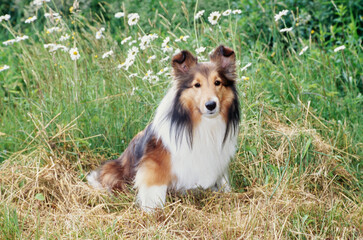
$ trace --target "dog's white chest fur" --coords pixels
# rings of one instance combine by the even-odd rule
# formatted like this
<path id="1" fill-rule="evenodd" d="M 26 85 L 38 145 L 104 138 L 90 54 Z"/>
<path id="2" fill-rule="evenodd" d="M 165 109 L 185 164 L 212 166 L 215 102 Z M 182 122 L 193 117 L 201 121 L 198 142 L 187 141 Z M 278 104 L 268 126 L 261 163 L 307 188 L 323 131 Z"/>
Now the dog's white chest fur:
<path id="1" fill-rule="evenodd" d="M 220 115 L 214 118 L 202 118 L 202 120 L 194 130 L 192 149 L 184 140 L 180 145 L 168 145 L 171 152 L 172 170 L 173 175 L 177 178 L 173 181 L 172 187 L 178 190 L 190 189 L 198 187 L 207 188 L 213 187 L 216 183 L 218 179 L 222 178 L 228 169 L 229 162 L 235 151 L 236 139 L 237 138 L 229 136 L 223 145 L 223 140 L 225 135 L 226 125 Z"/>
<path id="2" fill-rule="evenodd" d="M 190 146 L 187 132 L 181 133 L 181 139 L 177 140 L 175 130 L 170 131 L 171 127 L 170 121 L 164 118 L 166 114 L 172 106 L 172 96 L 174 96 L 174 89 L 171 89 L 162 102 L 155 117 L 153 125 L 157 137 L 160 138 L 171 153 L 172 169 L 172 173 L 175 177 L 171 187 L 177 190 L 185 190 L 199 187 L 206 188 L 212 187 L 217 183 L 223 182 L 228 184 L 228 165 L 235 152 L 237 139 L 237 134 L 231 131 L 223 144 L 226 130 L 226 124 L 220 115 L 213 118 L 202 117 L 200 122 L 195 126 L 193 130 L 192 147 Z"/>

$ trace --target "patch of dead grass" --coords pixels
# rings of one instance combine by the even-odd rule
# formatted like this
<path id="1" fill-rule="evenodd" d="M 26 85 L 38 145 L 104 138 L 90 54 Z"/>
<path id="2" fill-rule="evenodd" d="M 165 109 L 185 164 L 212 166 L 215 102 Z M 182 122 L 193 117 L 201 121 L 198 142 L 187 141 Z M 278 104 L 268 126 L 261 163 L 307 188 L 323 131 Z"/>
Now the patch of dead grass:
<path id="1" fill-rule="evenodd" d="M 342 239 L 349 239 L 362 233 L 362 206 L 360 197 L 346 196 L 335 180 L 327 175 L 334 169 L 336 175 L 354 181 L 354 177 L 347 171 L 338 167 L 339 161 L 330 155 L 334 155 L 332 147 L 313 129 L 290 126 L 274 120 L 266 120 L 266 128 L 272 130 L 263 138 L 264 144 L 261 155 L 256 156 L 256 161 L 265 161 L 264 156 L 269 153 L 273 157 L 269 159 L 271 164 L 284 164 L 288 154 L 288 148 L 292 147 L 292 158 L 298 154 L 297 140 L 301 134 L 312 137 L 312 143 L 315 149 L 325 155 L 318 155 L 320 163 L 298 176 L 293 166 L 280 181 L 278 189 L 275 184 L 253 184 L 245 189 L 235 189 L 236 192 L 225 194 L 204 191 L 199 194 L 189 196 L 169 195 L 166 207 L 148 216 L 134 205 L 135 193 L 132 189 L 128 192 L 114 195 L 94 190 L 85 183 L 82 171 L 86 172 L 100 162 L 99 156 L 88 153 L 76 152 L 76 156 L 67 154 L 61 154 L 61 150 L 52 147 L 53 143 L 41 144 L 30 152 L 17 153 L 0 165 L 0 184 L 1 190 L 0 201 L 1 205 L 15 209 L 19 218 L 22 238 L 34 238 L 38 232 L 43 238 L 153 238 L 172 239 L 176 238 L 231 239 L 287 239 L 303 237 L 321 239 L 338 237 Z M 251 174 L 243 158 L 235 160 L 234 168 L 241 166 L 246 175 Z M 66 132 L 60 128 L 56 138 L 48 138 L 54 140 L 65 139 Z M 313 190 L 309 185 L 319 182 L 321 189 Z M 289 138 L 291 145 L 278 133 L 282 133 Z M 282 141 L 278 146 L 274 141 Z"/>

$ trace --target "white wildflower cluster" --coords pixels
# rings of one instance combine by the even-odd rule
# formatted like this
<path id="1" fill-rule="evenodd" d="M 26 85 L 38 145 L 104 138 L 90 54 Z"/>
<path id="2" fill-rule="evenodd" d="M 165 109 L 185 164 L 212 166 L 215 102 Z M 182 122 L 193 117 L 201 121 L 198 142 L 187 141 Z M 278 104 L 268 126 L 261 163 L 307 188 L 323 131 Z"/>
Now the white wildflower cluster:
<path id="1" fill-rule="evenodd" d="M 162 48 L 161 48 L 164 53 L 166 52 L 170 52 L 169 53 L 173 51 L 173 48 L 168 45 L 168 44 L 170 41 L 170 37 L 166 37 L 163 41 L 162 46 Z"/>
<path id="2" fill-rule="evenodd" d="M 80 57 L 80 55 L 77 47 L 73 48 L 72 47 L 69 51 L 70 56 L 73 61 L 78 60 Z"/>
<path id="3" fill-rule="evenodd" d="M 10 68 L 8 65 L 5 65 L 1 67 L 0 65 L 0 72 L 4 71 Z"/>
<path id="4" fill-rule="evenodd" d="M 7 46 L 8 45 L 16 43 L 14 42 L 19 42 L 25 40 L 29 38 L 27 35 L 23 35 L 25 36 L 21 36 L 21 37 L 19 36 L 14 39 L 6 40 L 8 41 L 3 42 L 3 44 Z"/>
<path id="5" fill-rule="evenodd" d="M 158 35 L 156 34 L 148 34 L 150 35 L 145 35 L 141 37 L 139 37 L 140 42 L 139 46 L 141 50 L 144 50 L 151 45 L 149 44 L 154 40 L 158 38 Z"/>
<path id="6" fill-rule="evenodd" d="M 66 34 L 62 36 L 61 36 L 59 40 L 60 41 L 64 41 L 69 39 L 70 37 L 70 35 Z"/>
<path id="7" fill-rule="evenodd" d="M 345 49 L 346 48 L 343 44 L 342 46 L 340 46 L 334 49 L 334 52 L 337 52 Z"/>
<path id="8" fill-rule="evenodd" d="M 113 16 L 116 18 L 120 18 L 125 16 L 124 12 L 118 12 Z"/>
<path id="9" fill-rule="evenodd" d="M 190 39 L 190 36 L 189 35 L 183 36 L 184 35 L 180 36 L 177 40 L 176 38 L 175 42 L 179 42 L 183 41 L 186 42 L 189 37 Z"/>
<path id="10" fill-rule="evenodd" d="M 241 67 L 241 71 L 244 71 L 245 70 L 253 64 L 251 63 L 249 63 L 246 65 L 242 68 Z"/>
<path id="11" fill-rule="evenodd" d="M 277 14 L 274 16 L 276 22 L 282 18 L 282 16 L 284 16 L 288 14 L 289 10 L 283 10 L 281 11 Z"/>
<path id="12" fill-rule="evenodd" d="M 109 50 L 111 51 L 106 52 L 102 55 L 102 59 L 106 58 L 112 55 L 113 55 L 114 51 L 113 53 L 113 50 Z"/>
<path id="13" fill-rule="evenodd" d="M 221 15 L 218 11 L 215 11 L 211 13 L 210 14 L 208 18 L 208 20 L 212 25 L 216 25 L 217 24 L 219 19 L 220 19 Z"/>
<path id="14" fill-rule="evenodd" d="M 130 50 L 129 48 L 128 54 L 126 59 L 123 63 L 118 65 L 118 67 L 119 69 L 124 68 L 126 70 L 128 70 L 130 66 L 132 66 L 134 62 L 138 52 L 139 52 L 139 49 L 137 47 L 133 46 Z"/>
<path id="15" fill-rule="evenodd" d="M 8 14 L 4 14 L 6 15 L 0 16 L 0 22 L 4 21 L 8 21 L 10 19 L 10 15 Z"/>
<path id="16" fill-rule="evenodd" d="M 25 23 L 29 23 L 34 22 L 37 18 L 37 16 L 32 16 L 34 17 L 30 17 L 25 20 Z"/>
<path id="17" fill-rule="evenodd" d="M 148 83 L 155 83 L 159 81 L 159 77 L 154 74 L 152 70 L 148 70 L 142 79 L 142 80 L 146 81 L 146 80 L 150 82 Z"/>
<path id="18" fill-rule="evenodd" d="M 42 45 L 44 46 L 44 48 L 48 49 L 49 47 L 49 52 L 54 52 L 58 50 L 59 49 L 60 49 L 64 52 L 66 52 L 70 49 L 69 48 L 63 45 L 59 44 L 49 43 L 51 44 L 46 44 Z"/>
<path id="19" fill-rule="evenodd" d="M 50 0 L 34 0 L 32 3 L 37 6 L 42 6 L 43 3 L 50 2 Z"/>
<path id="20" fill-rule="evenodd" d="M 128 14 L 128 22 L 129 26 L 131 26 L 136 25 L 140 17 L 138 13 L 132 13 Z"/>
<path id="21" fill-rule="evenodd" d="M 56 31 L 58 32 L 62 31 L 62 29 L 58 27 L 54 27 L 47 29 L 46 33 L 47 32 L 48 33 L 52 33 Z"/>
<path id="22" fill-rule="evenodd" d="M 127 42 L 133 38 L 130 36 L 125 38 L 121 41 L 121 45 L 125 44 Z"/>
<path id="23" fill-rule="evenodd" d="M 304 55 L 305 50 L 306 52 L 308 48 L 308 46 L 306 46 L 300 51 L 299 55 L 300 57 L 303 53 Z"/>
<path id="24" fill-rule="evenodd" d="M 96 33 L 96 37 L 95 35 L 96 39 L 99 39 L 104 38 L 103 33 L 105 30 L 105 28 L 103 27 L 98 31 Z"/>

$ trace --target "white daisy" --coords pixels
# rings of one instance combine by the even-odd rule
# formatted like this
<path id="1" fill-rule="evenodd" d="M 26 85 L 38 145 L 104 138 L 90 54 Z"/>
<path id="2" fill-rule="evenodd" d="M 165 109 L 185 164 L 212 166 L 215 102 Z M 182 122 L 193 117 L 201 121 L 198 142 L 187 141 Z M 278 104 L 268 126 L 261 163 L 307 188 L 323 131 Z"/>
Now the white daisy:
<path id="1" fill-rule="evenodd" d="M 285 32 L 289 32 L 292 31 L 293 28 L 291 27 L 289 28 L 284 28 L 280 30 L 281 33 Z"/>
<path id="2" fill-rule="evenodd" d="M 334 49 L 334 52 L 337 52 L 345 49 L 346 48 L 343 44 L 342 46 L 340 46 Z"/>
<path id="3" fill-rule="evenodd" d="M 206 10 L 200 10 L 202 11 L 198 11 L 194 17 L 195 20 L 196 18 L 196 20 L 203 16 L 203 15 L 205 11 Z"/>
<path id="4" fill-rule="evenodd" d="M 167 67 L 163 68 L 157 73 L 157 75 L 161 75 L 167 73 L 167 72 L 169 68 Z"/>
<path id="5" fill-rule="evenodd" d="M 233 12 L 231 11 L 233 10 L 229 9 L 225 11 L 221 14 L 224 16 L 228 16 Z"/>
<path id="6" fill-rule="evenodd" d="M 138 13 L 130 13 L 132 14 L 128 14 L 128 22 L 129 26 L 136 25 L 140 17 Z"/>
<path id="7" fill-rule="evenodd" d="M 217 24 L 219 19 L 221 15 L 218 11 L 215 11 L 213 12 L 209 15 L 208 20 L 212 25 L 216 25 Z"/>
<path id="8" fill-rule="evenodd" d="M 281 20 L 282 16 L 284 16 L 288 14 L 289 10 L 283 10 L 281 11 L 277 14 L 274 16 L 276 23 L 280 18 Z"/>
<path id="9" fill-rule="evenodd" d="M 164 53 L 169 53 L 173 52 L 173 48 L 167 45 L 167 47 L 166 45 L 163 49 L 162 47 L 162 50 Z"/>
<path id="10" fill-rule="evenodd" d="M 103 27 L 97 32 L 96 33 L 96 37 L 95 35 L 96 39 L 99 39 L 104 38 L 103 33 L 103 31 L 106 29 Z"/>
<path id="11" fill-rule="evenodd" d="M 156 59 L 156 55 L 151 55 L 153 56 L 149 56 L 147 62 L 149 65 L 152 61 L 152 60 Z"/>
<path id="12" fill-rule="evenodd" d="M 130 46 L 138 42 L 136 41 L 138 40 L 134 40 L 130 42 L 129 43 L 128 45 Z"/>
<path id="13" fill-rule="evenodd" d="M 252 65 L 252 63 L 248 63 L 247 65 L 242 68 L 241 67 L 241 71 L 244 71 L 245 70 Z"/>
<path id="14" fill-rule="evenodd" d="M 113 55 L 113 51 L 111 50 L 107 52 L 102 55 L 102 59 L 109 57 L 109 56 Z"/>
<path id="15" fill-rule="evenodd" d="M 5 14 L 7 15 L 0 16 L 0 21 L 1 23 L 4 19 L 4 21 L 8 21 L 10 19 L 10 15 L 9 14 Z"/>
<path id="16" fill-rule="evenodd" d="M 34 17 L 30 17 L 25 20 L 25 23 L 29 23 L 34 22 L 37 18 L 37 16 L 32 16 Z"/>
<path id="17" fill-rule="evenodd" d="M 152 70 L 148 70 L 142 79 L 143 80 L 149 80 L 153 73 Z"/>
<path id="18" fill-rule="evenodd" d="M 54 27 L 47 29 L 46 33 L 47 31 L 47 33 L 51 33 L 55 31 L 61 32 L 60 31 L 62 30 L 58 27 Z"/>
<path id="19" fill-rule="evenodd" d="M 158 36 L 155 34 L 148 34 L 150 35 L 145 35 L 141 37 L 139 37 L 140 42 L 139 47 L 140 45 L 140 49 L 144 50 L 150 45 L 151 41 L 157 38 Z"/>
<path id="20" fill-rule="evenodd" d="M 178 38 L 180 39 L 176 39 L 175 42 L 179 42 L 183 41 L 186 42 L 189 37 L 190 39 L 190 36 L 189 35 L 183 36 L 183 35 Z"/>
<path id="21" fill-rule="evenodd" d="M 19 42 L 30 38 L 28 37 L 30 36 L 24 35 L 23 36 L 19 37 L 21 36 L 17 36 L 15 40 L 17 42 Z"/>
<path id="22" fill-rule="evenodd" d="M 299 55 L 305 54 L 304 53 L 308 48 L 308 46 L 306 46 L 300 51 Z"/>
<path id="23" fill-rule="evenodd" d="M 3 65 L 5 66 L 0 67 L 0 72 L 1 72 L 10 68 L 8 65 Z"/>
<path id="24" fill-rule="evenodd" d="M 130 35 L 129 37 L 124 38 L 121 42 L 121 45 L 125 44 L 126 42 L 132 39 Z"/>
<path id="25" fill-rule="evenodd" d="M 2 43 L 7 46 L 8 45 L 15 43 L 17 41 L 15 39 L 11 39 L 3 42 Z"/>
<path id="26" fill-rule="evenodd" d="M 160 60 L 160 62 L 164 62 L 169 60 L 171 58 L 168 56 L 165 57 Z"/>
<path id="27" fill-rule="evenodd" d="M 116 18 L 120 18 L 125 16 L 124 12 L 118 12 L 114 15 L 115 17 Z"/>
<path id="28" fill-rule="evenodd" d="M 243 12 L 239 9 L 236 9 L 231 12 L 234 14 L 240 14 Z"/>
<path id="29" fill-rule="evenodd" d="M 48 18 L 51 17 L 57 18 L 55 17 L 62 17 L 58 14 L 60 13 L 56 13 L 52 12 L 50 13 L 46 13 L 45 12 L 44 17 Z"/>
<path id="30" fill-rule="evenodd" d="M 41 6 L 43 3 L 50 2 L 50 0 L 34 0 L 32 3 L 37 6 Z"/>
<path id="31" fill-rule="evenodd" d="M 71 59 L 75 61 L 76 60 L 80 58 L 80 54 L 79 53 L 78 48 L 71 48 L 69 51 L 69 53 L 71 57 Z"/>
<path id="32" fill-rule="evenodd" d="M 128 50 L 128 58 L 135 58 L 136 56 L 139 51 L 139 49 L 137 47 L 133 46 L 132 48 Z"/>
<path id="33" fill-rule="evenodd" d="M 198 54 L 202 53 L 207 49 L 204 47 L 200 47 L 196 49 L 196 53 Z"/>
<path id="34" fill-rule="evenodd" d="M 133 73 L 129 75 L 129 78 L 137 77 L 137 73 Z M 138 89 L 137 87 L 136 89 Z M 133 87 L 133 89 L 134 89 L 134 88 Z"/>
<path id="35" fill-rule="evenodd" d="M 70 37 L 70 35 L 66 34 L 65 35 L 60 37 L 59 41 L 64 41 L 69 39 Z"/>
<path id="36" fill-rule="evenodd" d="M 163 48 L 167 46 L 170 40 L 170 37 L 166 37 L 163 41 L 162 46 Z"/>

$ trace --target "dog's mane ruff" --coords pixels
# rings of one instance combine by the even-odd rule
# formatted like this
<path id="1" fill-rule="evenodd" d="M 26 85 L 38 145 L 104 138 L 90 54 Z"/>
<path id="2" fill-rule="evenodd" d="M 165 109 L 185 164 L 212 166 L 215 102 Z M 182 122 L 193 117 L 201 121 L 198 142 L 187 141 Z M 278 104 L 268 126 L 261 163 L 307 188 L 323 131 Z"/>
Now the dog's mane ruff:
<path id="1" fill-rule="evenodd" d="M 185 142 L 191 147 L 193 140 L 193 124 L 191 119 L 188 110 L 183 107 L 179 101 L 179 98 L 182 91 L 174 83 L 165 96 L 161 102 L 156 112 L 152 125 L 155 135 L 159 140 L 163 136 L 164 138 L 168 135 L 168 139 L 162 139 L 164 142 L 164 144 L 170 147 L 175 146 L 176 148 Z"/>
<path id="2" fill-rule="evenodd" d="M 233 72 L 227 72 L 229 71 L 224 69 L 220 69 L 219 68 L 218 73 L 222 80 L 225 84 L 225 86 L 231 88 L 234 97 L 231 105 L 228 109 L 227 120 L 226 125 L 226 130 L 223 142 L 223 145 L 229 136 L 231 134 L 235 135 L 238 131 L 238 129 L 240 118 L 240 108 L 238 98 L 238 94 L 236 86 L 236 74 Z"/>

